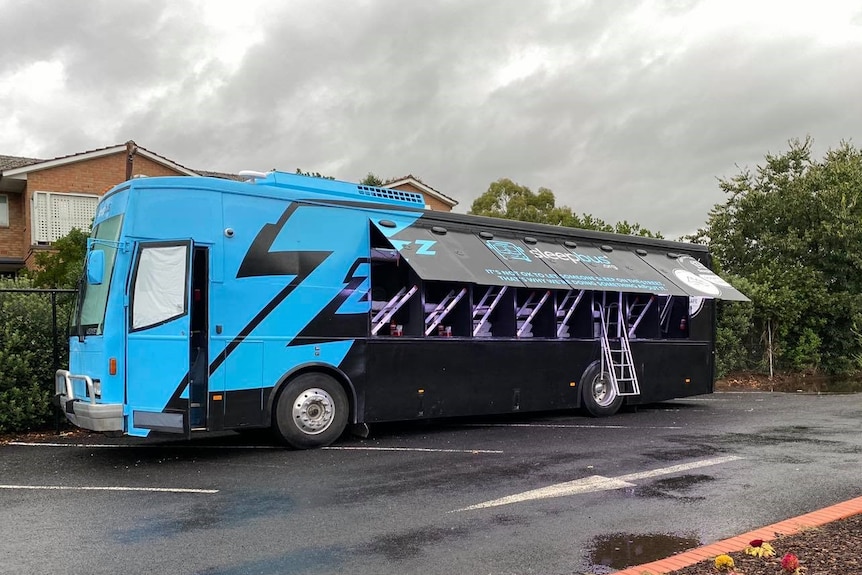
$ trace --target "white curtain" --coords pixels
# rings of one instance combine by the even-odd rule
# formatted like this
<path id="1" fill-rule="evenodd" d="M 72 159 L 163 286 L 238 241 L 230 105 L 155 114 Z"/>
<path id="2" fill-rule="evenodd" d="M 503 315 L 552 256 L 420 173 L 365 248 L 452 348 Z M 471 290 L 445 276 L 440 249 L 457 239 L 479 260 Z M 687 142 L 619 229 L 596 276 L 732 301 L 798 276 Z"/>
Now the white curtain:
<path id="1" fill-rule="evenodd" d="M 185 310 L 186 288 L 187 279 L 186 274 L 188 246 L 146 247 L 141 252 L 134 288 L 132 329 L 139 329 L 165 321 L 183 314 Z"/>

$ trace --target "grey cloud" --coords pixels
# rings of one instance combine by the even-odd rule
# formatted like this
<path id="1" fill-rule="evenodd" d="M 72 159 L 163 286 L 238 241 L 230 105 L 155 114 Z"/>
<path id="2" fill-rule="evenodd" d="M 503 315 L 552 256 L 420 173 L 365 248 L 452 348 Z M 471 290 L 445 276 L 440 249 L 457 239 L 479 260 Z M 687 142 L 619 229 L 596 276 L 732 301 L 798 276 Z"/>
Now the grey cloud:
<path id="1" fill-rule="evenodd" d="M 657 45 L 622 24 L 641 4 L 496 1 L 415 3 L 392 0 L 362 2 L 289 2 L 272 5 L 255 33 L 261 42 L 249 50 L 235 71 L 215 61 L 196 71 L 208 52 L 211 33 L 203 29 L 190 4 L 182 2 L 39 2 L 22 4 L 0 0 L 11 33 L 0 38 L 0 48 L 11 56 L 0 63 L 0 73 L 36 60 L 62 57 L 69 75 L 68 88 L 78 107 L 61 100 L 52 111 L 19 115 L 50 156 L 131 140 L 192 168 L 219 170 L 300 168 L 356 180 L 371 171 L 385 178 L 412 173 L 460 202 L 462 211 L 497 178 L 508 177 L 533 188 L 551 187 L 560 203 L 611 221 L 626 219 L 675 237 L 701 227 L 712 204 L 724 200 L 715 180 L 759 162 L 766 152 L 785 149 L 787 139 L 811 134 L 824 148 L 855 136 L 861 127 L 857 101 L 861 86 L 859 45 L 818 45 L 790 36 L 757 38 L 740 29 L 698 39 L 681 51 L 672 40 Z M 532 46 L 565 57 L 505 85 L 493 85 L 498 72 L 516 53 Z M 92 114 L 113 119 L 108 134 L 87 129 L 88 117 L 69 117 L 68 111 L 89 107 Z M 669 18 L 683 16 L 699 3 L 685 0 L 661 5 Z M 37 19 L 39 34 L 23 29 Z M 153 100 L 143 106 L 144 92 Z"/>

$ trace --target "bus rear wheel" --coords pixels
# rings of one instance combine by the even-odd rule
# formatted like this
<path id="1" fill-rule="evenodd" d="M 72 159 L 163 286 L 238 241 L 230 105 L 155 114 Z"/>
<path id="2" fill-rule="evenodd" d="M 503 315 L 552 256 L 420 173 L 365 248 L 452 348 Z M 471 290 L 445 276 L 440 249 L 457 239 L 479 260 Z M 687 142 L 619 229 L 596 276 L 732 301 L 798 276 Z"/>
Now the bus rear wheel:
<path id="1" fill-rule="evenodd" d="M 623 402 L 623 397 L 619 396 L 612 383 L 610 374 L 607 369 L 602 370 L 601 361 L 596 361 L 586 369 L 581 379 L 581 387 L 582 405 L 589 414 L 595 417 L 604 417 L 614 415 L 620 408 Z"/>
<path id="2" fill-rule="evenodd" d="M 326 446 L 337 440 L 345 429 L 348 419 L 349 404 L 344 388 L 333 378 L 323 373 L 305 373 L 289 382 L 279 395 L 275 408 L 273 426 L 277 435 L 283 442 L 296 449 L 307 449 Z"/>

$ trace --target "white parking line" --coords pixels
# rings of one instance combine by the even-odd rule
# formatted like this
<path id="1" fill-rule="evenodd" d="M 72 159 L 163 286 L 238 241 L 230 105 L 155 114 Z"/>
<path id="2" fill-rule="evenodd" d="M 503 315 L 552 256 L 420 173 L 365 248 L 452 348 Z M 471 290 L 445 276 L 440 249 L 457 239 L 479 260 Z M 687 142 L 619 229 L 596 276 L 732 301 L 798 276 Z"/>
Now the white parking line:
<path id="1" fill-rule="evenodd" d="M 139 444 L 124 445 L 120 444 L 94 444 L 72 443 L 26 442 L 12 441 L 7 445 L 33 447 L 96 448 L 144 448 L 165 447 L 196 450 L 201 449 L 245 449 L 284 450 L 284 447 L 275 445 L 193 445 L 173 444 L 169 445 Z M 465 449 L 445 449 L 402 447 L 356 446 L 328 446 L 320 449 L 327 450 L 358 451 L 424 452 L 478 454 L 503 454 L 503 450 Z"/>
<path id="2" fill-rule="evenodd" d="M 528 491 L 454 510 L 454 512 L 468 511 L 511 504 L 525 501 L 559 497 L 608 490 L 612 490 L 635 486 L 631 481 L 652 477 L 671 474 L 707 466 L 715 465 L 741 459 L 735 455 L 697 461 L 643 472 L 629 474 L 617 477 L 590 476 L 575 480 Z"/>
<path id="3" fill-rule="evenodd" d="M 220 491 L 216 489 L 171 488 L 146 487 L 106 486 L 54 486 L 32 485 L 0 485 L 0 489 L 15 490 L 59 490 L 82 491 L 103 491 L 148 492 L 179 493 L 204 494 L 214 494 Z"/>
<path id="4" fill-rule="evenodd" d="M 268 445 L 257 446 L 251 445 L 222 446 L 206 445 L 157 444 L 96 444 L 74 443 L 27 442 L 23 442 L 11 441 L 7 445 L 31 447 L 54 447 L 77 448 L 93 448 L 97 449 L 112 448 L 145 448 L 164 447 L 190 449 L 267 449 L 271 450 L 284 449 L 282 446 Z"/>
<path id="5" fill-rule="evenodd" d="M 386 451 L 409 452 L 423 452 L 446 453 L 484 454 L 500 454 L 505 453 L 501 450 L 492 450 L 470 449 L 461 450 L 457 449 L 414 448 L 406 447 L 374 447 L 352 446 L 329 446 L 321 449 L 330 450 L 343 450 L 347 451 L 351 450 L 368 451 Z"/>
<path id="6" fill-rule="evenodd" d="M 613 425 L 606 424 L 602 425 L 576 424 L 551 424 L 529 423 L 490 423 L 486 424 L 463 424 L 457 426 L 470 427 L 525 427 L 548 428 L 572 428 L 595 429 L 630 429 L 634 430 L 639 429 L 682 429 L 682 426 L 635 426 Z"/>

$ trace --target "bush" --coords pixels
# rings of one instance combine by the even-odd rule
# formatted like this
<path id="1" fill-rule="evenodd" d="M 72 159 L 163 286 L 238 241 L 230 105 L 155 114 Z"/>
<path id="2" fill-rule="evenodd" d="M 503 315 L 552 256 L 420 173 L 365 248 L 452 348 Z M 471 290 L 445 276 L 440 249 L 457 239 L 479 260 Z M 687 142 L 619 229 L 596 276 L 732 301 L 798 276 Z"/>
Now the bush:
<path id="1" fill-rule="evenodd" d="M 754 308 L 751 302 L 728 302 L 718 300 L 717 305 L 716 338 L 715 346 L 716 362 L 716 378 L 719 379 L 734 371 L 758 368 L 757 359 L 761 354 L 759 338 L 753 327 L 753 320 Z M 732 284 L 745 293 L 750 293 L 750 288 L 748 282 L 742 278 L 730 276 Z"/>
<path id="2" fill-rule="evenodd" d="M 0 432 L 22 431 L 43 425 L 50 420 L 51 412 L 50 400 L 54 389 L 54 377 L 53 338 L 51 300 L 48 293 L 13 293 L 0 291 Z M 59 296 L 57 314 L 58 328 L 59 364 L 65 366 L 68 362 L 68 346 L 65 327 L 69 315 L 70 297 Z M 27 279 L 11 280 L 0 279 L 0 289 L 32 289 L 32 283 Z"/>

